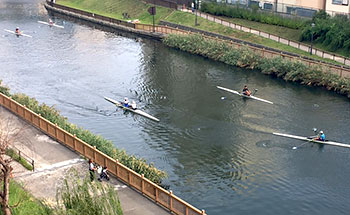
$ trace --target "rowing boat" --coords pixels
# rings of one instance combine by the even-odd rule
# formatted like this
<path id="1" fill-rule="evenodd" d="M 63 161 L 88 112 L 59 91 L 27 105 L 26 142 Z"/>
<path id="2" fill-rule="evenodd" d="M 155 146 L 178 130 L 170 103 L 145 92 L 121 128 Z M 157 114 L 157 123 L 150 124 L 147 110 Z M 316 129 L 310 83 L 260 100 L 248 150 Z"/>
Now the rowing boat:
<path id="1" fill-rule="evenodd" d="M 217 86 L 217 88 L 231 93 L 241 96 L 241 97 L 253 99 L 267 103 L 272 104 L 273 104 L 273 102 L 263 99 L 257 97 L 250 95 L 252 96 L 248 96 L 244 94 L 237 91 L 226 88 L 219 86 Z"/>
<path id="2" fill-rule="evenodd" d="M 281 136 L 289 138 L 297 139 L 299 140 L 312 142 L 321 144 L 325 144 L 334 146 L 350 148 L 350 144 L 347 144 L 335 142 L 327 140 L 326 141 L 314 140 L 313 138 L 309 137 L 298 136 L 294 135 L 279 133 L 274 132 L 273 134 L 279 136 Z"/>
<path id="3" fill-rule="evenodd" d="M 160 120 L 138 109 L 135 110 L 131 108 L 125 107 L 122 105 L 122 102 L 117 101 L 107 97 L 104 97 L 104 99 L 116 105 L 116 106 L 125 110 L 127 110 L 136 114 L 138 114 L 145 117 L 153 120 L 159 122 Z"/>
<path id="4" fill-rule="evenodd" d="M 54 24 L 56 23 L 51 24 L 47 22 L 41 21 L 39 21 L 37 22 L 43 24 L 56 27 L 60 28 L 64 28 L 65 27 L 60 25 Z"/>
<path id="5" fill-rule="evenodd" d="M 9 29 L 4 29 L 4 31 L 14 34 L 18 36 L 23 36 L 32 38 L 32 36 L 25 34 L 21 33 L 19 34 L 14 31 L 8 30 Z"/>

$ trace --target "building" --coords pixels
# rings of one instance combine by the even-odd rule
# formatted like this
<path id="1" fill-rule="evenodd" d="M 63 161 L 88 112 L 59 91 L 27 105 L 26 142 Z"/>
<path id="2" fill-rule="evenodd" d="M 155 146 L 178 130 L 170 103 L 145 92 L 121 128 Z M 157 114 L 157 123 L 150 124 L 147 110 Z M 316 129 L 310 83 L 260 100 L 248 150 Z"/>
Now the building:
<path id="1" fill-rule="evenodd" d="M 349 4 L 349 0 L 326 0 L 326 4 L 325 8 L 326 12 L 330 14 L 331 15 L 341 14 L 345 14 L 349 16 L 350 10 Z"/>

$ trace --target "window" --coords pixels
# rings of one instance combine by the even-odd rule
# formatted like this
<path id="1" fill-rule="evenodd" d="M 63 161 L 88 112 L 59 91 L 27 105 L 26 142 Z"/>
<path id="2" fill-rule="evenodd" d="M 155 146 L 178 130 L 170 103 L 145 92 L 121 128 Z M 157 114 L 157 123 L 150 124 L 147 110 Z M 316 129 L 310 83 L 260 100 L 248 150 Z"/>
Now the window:
<path id="1" fill-rule="evenodd" d="M 348 0 L 332 0 L 332 4 L 343 5 L 348 5 Z"/>
<path id="2" fill-rule="evenodd" d="M 273 5 L 270 3 L 264 3 L 264 7 L 262 7 L 266 10 L 272 10 L 273 9 Z"/>

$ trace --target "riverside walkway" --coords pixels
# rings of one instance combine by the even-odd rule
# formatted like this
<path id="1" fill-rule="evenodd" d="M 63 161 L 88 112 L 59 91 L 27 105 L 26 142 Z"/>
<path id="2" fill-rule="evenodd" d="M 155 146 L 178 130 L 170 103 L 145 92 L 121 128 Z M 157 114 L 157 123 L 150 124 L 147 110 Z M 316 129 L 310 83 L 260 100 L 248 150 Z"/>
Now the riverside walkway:
<path id="1" fill-rule="evenodd" d="M 313 47 L 311 51 L 311 46 L 309 46 L 299 42 L 293 41 L 268 33 L 258 30 L 247 27 L 237 24 L 229 22 L 212 15 L 198 11 L 197 12 L 198 16 L 208 20 L 231 28 L 237 30 L 249 33 L 255 34 L 255 35 L 270 39 L 275 41 L 292 47 L 297 48 L 303 51 L 308 52 L 312 51 L 312 54 L 313 54 L 326 59 L 330 59 L 346 65 L 350 66 L 350 59 L 337 55 L 327 52 L 321 50 Z M 181 9 L 181 11 L 191 13 L 193 12 L 189 9 Z"/>
<path id="2" fill-rule="evenodd" d="M 13 164 L 14 169 L 13 174 L 16 181 L 22 182 L 25 188 L 29 191 L 37 198 L 44 199 L 50 204 L 56 203 L 56 190 L 61 186 L 67 172 L 73 167 L 78 171 L 79 175 L 83 176 L 88 173 L 88 166 L 87 161 L 83 159 L 77 154 L 66 147 L 55 141 L 37 129 L 4 108 L 0 105 L 0 120 L 12 130 L 16 128 L 22 129 L 21 135 L 15 143 L 15 147 L 22 151 L 25 154 L 31 157 L 35 162 L 35 171 L 33 172 L 25 169 L 17 163 Z M 166 215 L 171 213 L 169 212 L 118 180 L 111 176 L 110 184 L 114 186 L 118 193 L 124 215 Z"/>

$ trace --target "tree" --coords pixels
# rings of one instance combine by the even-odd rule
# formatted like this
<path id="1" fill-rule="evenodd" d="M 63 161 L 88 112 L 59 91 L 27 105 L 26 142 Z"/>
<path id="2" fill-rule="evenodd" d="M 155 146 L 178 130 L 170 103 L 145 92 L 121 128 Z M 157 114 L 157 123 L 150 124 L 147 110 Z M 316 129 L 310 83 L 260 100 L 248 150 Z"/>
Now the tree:
<path id="1" fill-rule="evenodd" d="M 12 159 L 11 157 L 6 156 L 6 152 L 9 148 L 19 137 L 23 129 L 16 126 L 12 126 L 10 118 L 5 120 L 1 118 L 0 125 L 0 178 L 1 182 L 0 191 L 0 202 L 2 211 L 4 215 L 11 215 L 11 208 L 9 204 L 9 186 L 11 174 L 13 169 L 11 165 Z"/>

